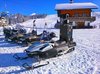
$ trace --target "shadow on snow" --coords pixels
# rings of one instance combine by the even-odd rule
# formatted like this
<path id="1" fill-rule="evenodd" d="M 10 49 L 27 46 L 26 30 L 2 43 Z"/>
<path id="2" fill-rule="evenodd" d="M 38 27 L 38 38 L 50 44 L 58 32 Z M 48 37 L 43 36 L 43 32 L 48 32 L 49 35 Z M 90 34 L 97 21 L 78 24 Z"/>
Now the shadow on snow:
<path id="1" fill-rule="evenodd" d="M 6 53 L 4 54 L 0 54 L 0 67 L 4 67 L 15 66 L 22 66 L 22 64 L 27 63 L 31 65 L 32 64 L 38 61 L 34 58 L 30 58 L 22 60 L 17 60 L 12 56 L 15 54 L 11 53 L 7 54 Z M 20 57 L 27 56 L 25 53 L 17 53 Z"/>
<path id="2" fill-rule="evenodd" d="M 20 69 L 22 70 L 11 71 L 13 72 L 9 72 L 6 74 L 10 74 L 14 73 L 19 74 L 17 73 L 28 71 L 25 69 Z"/>
<path id="3" fill-rule="evenodd" d="M 8 42 L 4 39 L 6 38 L 0 38 L 0 48 L 5 47 L 11 47 L 18 46 L 18 44 L 16 44 L 13 42 Z"/>

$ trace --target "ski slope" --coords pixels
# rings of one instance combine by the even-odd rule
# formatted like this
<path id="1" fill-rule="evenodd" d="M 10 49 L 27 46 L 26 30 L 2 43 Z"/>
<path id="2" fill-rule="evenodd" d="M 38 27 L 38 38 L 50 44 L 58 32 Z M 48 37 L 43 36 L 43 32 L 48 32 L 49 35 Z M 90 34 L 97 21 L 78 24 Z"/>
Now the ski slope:
<path id="1" fill-rule="evenodd" d="M 13 43 L 9 43 L 4 40 L 4 36 L 2 30 L 2 28 L 0 28 L 0 74 L 100 74 L 100 59 L 99 61 L 100 57 L 100 29 L 78 29 L 74 30 L 73 36 L 74 38 L 74 40 L 77 44 L 77 46 L 76 46 L 74 51 L 65 55 L 63 55 L 59 57 L 48 59 L 49 62 L 50 60 L 50 64 L 39 68 L 37 68 L 33 70 L 25 70 L 22 66 L 23 63 L 27 63 L 32 64 L 36 63 L 36 60 L 34 59 L 29 59 L 21 61 L 16 61 L 13 57 L 14 54 L 17 53 L 20 55 L 24 55 L 23 52 L 23 50 L 29 48 L 27 47 L 22 47 L 18 45 Z M 50 29 L 53 31 L 57 33 L 58 35 L 59 30 L 55 29 Z"/>
<path id="2" fill-rule="evenodd" d="M 36 19 L 32 19 L 25 22 L 19 24 L 21 25 L 28 28 L 32 28 L 33 26 L 33 21 L 36 20 L 36 22 L 35 23 L 37 28 L 44 28 L 46 22 L 47 24 L 47 28 L 54 28 L 54 27 L 57 22 L 58 19 L 59 21 L 59 17 L 57 17 L 57 14 L 51 14 L 53 15 L 48 15 L 44 18 Z M 96 20 L 95 21 L 90 23 L 90 25 L 95 27 L 96 28 L 100 28 L 100 12 L 93 12 L 91 13 L 93 17 L 94 15 L 96 18 Z M 35 15 L 35 13 L 32 14 Z"/>
<path id="3" fill-rule="evenodd" d="M 36 20 L 36 22 L 35 23 L 37 28 L 44 28 L 46 22 L 47 24 L 47 28 L 54 28 L 54 25 L 58 22 L 56 21 L 60 19 L 57 17 L 57 14 L 52 14 L 54 15 L 48 15 L 44 18 L 36 19 L 32 19 L 25 22 L 21 23 L 21 25 L 27 27 L 27 28 L 30 27 L 28 28 L 33 27 L 33 21 Z"/>

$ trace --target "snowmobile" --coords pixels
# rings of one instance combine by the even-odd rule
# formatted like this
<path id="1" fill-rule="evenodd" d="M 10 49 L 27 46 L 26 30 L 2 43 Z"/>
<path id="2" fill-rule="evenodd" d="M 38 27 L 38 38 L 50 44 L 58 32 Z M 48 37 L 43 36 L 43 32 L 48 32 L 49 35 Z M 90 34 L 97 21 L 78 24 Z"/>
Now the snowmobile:
<path id="1" fill-rule="evenodd" d="M 27 46 L 34 42 L 34 41 L 38 41 L 39 40 L 39 36 L 37 34 L 27 33 L 29 34 L 24 34 L 23 37 L 19 38 L 19 40 L 18 40 L 21 45 L 26 46 Z"/>
<path id="2" fill-rule="evenodd" d="M 5 37 L 6 40 L 12 42 L 19 42 L 20 38 L 23 38 L 24 34 L 26 33 L 24 29 L 22 32 L 22 29 L 18 30 L 18 29 L 5 28 L 3 30 Z"/>
<path id="3" fill-rule="evenodd" d="M 66 43 L 61 43 L 63 44 L 59 43 L 48 42 L 50 43 L 46 42 L 46 43 L 42 43 L 42 45 L 40 42 L 40 45 L 34 47 L 33 45 L 34 48 L 29 48 L 25 50 L 25 51 L 29 57 L 38 56 L 43 59 L 55 57 L 62 54 L 61 52 L 65 51 L 66 49 L 66 53 L 70 51 L 68 51 L 69 49 L 74 50 L 74 44 L 72 48 L 71 46 L 70 49 Z"/>
<path id="4" fill-rule="evenodd" d="M 35 66 L 30 66 L 26 63 L 25 62 L 22 66 L 26 68 L 27 69 L 31 69 L 37 67 L 35 68 L 39 67 L 49 64 L 49 62 L 47 61 L 43 64 L 41 64 L 41 60 L 42 61 L 46 59 L 52 58 L 63 55 L 64 54 L 66 54 L 74 50 L 74 46 L 76 45 L 74 42 L 70 48 L 66 43 L 67 42 L 62 42 L 58 41 L 56 42 L 50 41 L 52 42 L 43 42 L 45 43 L 38 42 L 34 42 L 29 48 L 24 50 L 24 51 L 26 54 L 26 56 L 25 57 L 21 57 L 16 54 L 15 53 L 13 57 L 17 59 L 15 60 L 23 60 L 29 58 L 37 58 L 38 62 L 39 60 L 40 62 L 37 66 L 33 67 Z"/>
<path id="5" fill-rule="evenodd" d="M 3 30 L 5 37 L 6 40 L 10 42 L 16 42 L 14 43 L 24 44 L 24 43 L 29 41 L 30 38 L 30 42 L 32 38 L 33 40 L 35 38 L 33 34 L 31 33 L 26 34 L 26 30 L 24 29 L 16 29 L 14 28 L 12 29 L 8 27 L 9 28 L 4 28 Z"/>
<path id="6" fill-rule="evenodd" d="M 23 36 L 24 37 L 19 40 L 22 45 L 27 46 L 37 41 L 40 41 L 41 39 L 42 33 L 38 35 L 36 34 L 27 34 Z M 54 32 L 52 32 L 47 35 L 47 40 L 44 41 L 48 41 L 57 36 L 56 35 Z"/>

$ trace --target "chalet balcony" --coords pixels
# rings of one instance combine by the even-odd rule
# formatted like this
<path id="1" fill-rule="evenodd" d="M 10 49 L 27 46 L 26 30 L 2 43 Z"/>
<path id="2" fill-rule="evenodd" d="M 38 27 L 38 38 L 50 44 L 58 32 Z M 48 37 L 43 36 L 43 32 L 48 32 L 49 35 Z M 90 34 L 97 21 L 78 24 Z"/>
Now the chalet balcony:
<path id="1" fill-rule="evenodd" d="M 96 17 L 68 17 L 69 21 L 72 22 L 74 21 L 79 22 L 89 21 L 92 22 L 96 20 Z"/>

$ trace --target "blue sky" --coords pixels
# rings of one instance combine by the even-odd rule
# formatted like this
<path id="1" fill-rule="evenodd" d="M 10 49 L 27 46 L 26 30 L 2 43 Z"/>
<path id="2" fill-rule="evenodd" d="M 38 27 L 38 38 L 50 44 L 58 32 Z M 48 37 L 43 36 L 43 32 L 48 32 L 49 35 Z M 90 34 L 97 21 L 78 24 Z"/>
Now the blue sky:
<path id="1" fill-rule="evenodd" d="M 59 3 L 68 3 L 69 1 L 70 0 L 0 0 L 0 12 L 3 11 L 5 11 L 5 1 L 6 1 L 7 8 L 6 9 L 8 11 L 11 13 L 21 13 L 25 15 L 29 15 L 33 13 L 42 14 L 55 14 L 56 13 L 55 9 L 54 9 L 56 4 Z M 100 7 L 100 0 L 74 0 L 75 3 L 80 2 L 92 2 L 96 4 Z M 100 11 L 100 9 L 95 9 L 97 10 L 93 10 L 96 11 Z"/>

